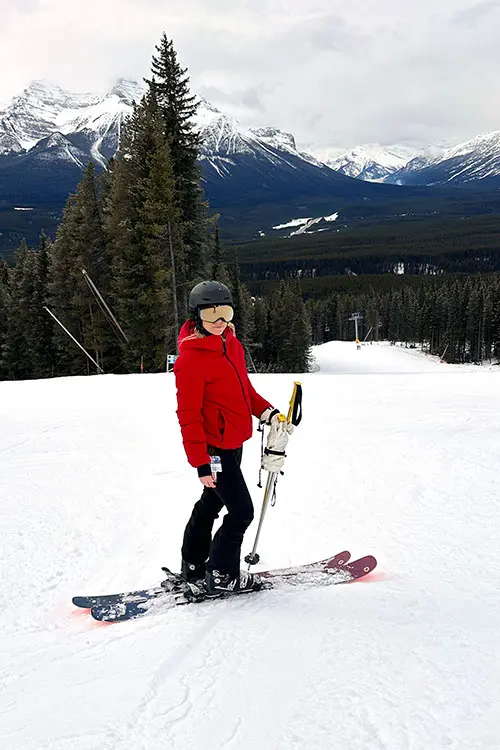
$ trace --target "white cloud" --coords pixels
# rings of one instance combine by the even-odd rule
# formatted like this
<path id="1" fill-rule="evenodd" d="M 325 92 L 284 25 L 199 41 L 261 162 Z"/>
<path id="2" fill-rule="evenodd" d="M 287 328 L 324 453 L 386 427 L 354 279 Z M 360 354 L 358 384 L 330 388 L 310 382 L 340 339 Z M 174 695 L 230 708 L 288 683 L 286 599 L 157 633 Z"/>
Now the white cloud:
<path id="1" fill-rule="evenodd" d="M 193 89 L 250 125 L 274 124 L 295 134 L 300 146 L 310 143 L 347 148 L 365 142 L 455 142 L 480 132 L 500 128 L 500 46 L 496 40 L 500 21 L 500 0 L 421 0 L 417 3 L 405 3 L 400 0 L 355 0 L 349 4 L 342 0 L 236 0 L 72 0 L 2 0 L 0 33 L 0 101 L 4 102 L 35 78 L 45 78 L 76 90 L 106 89 L 118 76 L 138 78 L 149 74 L 150 58 L 163 30 L 173 39 L 181 64 L 188 67 Z"/>

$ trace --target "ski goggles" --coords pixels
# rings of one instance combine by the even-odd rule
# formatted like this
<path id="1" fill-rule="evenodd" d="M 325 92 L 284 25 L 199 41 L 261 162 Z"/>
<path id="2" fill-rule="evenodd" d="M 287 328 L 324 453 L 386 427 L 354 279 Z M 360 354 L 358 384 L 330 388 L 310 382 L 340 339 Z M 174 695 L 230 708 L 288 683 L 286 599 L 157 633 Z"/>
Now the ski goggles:
<path id="1" fill-rule="evenodd" d="M 231 321 L 234 315 L 234 309 L 229 305 L 214 305 L 216 306 L 206 307 L 199 310 L 199 316 L 202 321 L 213 323 L 222 320 L 227 323 Z"/>

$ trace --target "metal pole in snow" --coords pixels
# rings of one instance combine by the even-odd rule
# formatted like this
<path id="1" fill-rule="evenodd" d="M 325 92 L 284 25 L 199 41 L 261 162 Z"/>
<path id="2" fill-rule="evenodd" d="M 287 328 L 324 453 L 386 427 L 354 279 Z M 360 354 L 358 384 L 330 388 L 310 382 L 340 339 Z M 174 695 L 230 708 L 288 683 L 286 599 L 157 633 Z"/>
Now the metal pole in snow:
<path id="1" fill-rule="evenodd" d="M 248 564 L 248 569 L 250 569 L 251 565 L 256 564 L 260 559 L 256 552 L 265 516 L 272 494 L 272 490 L 274 483 L 279 475 L 279 473 L 271 472 L 268 475 L 260 517 L 257 531 L 252 551 L 245 558 L 245 560 Z"/>
<path id="2" fill-rule="evenodd" d="M 124 339 L 126 343 L 129 343 L 129 340 L 120 325 L 102 296 L 94 283 L 85 269 L 82 269 L 82 273 L 87 282 L 102 303 L 104 307 L 118 331 L 120 332 Z"/>
<path id="3" fill-rule="evenodd" d="M 97 368 L 101 374 L 104 374 L 104 370 L 100 366 L 91 356 L 85 349 L 75 338 L 49 309 L 48 307 L 44 306 L 43 307 L 65 332 L 84 353 Z"/>

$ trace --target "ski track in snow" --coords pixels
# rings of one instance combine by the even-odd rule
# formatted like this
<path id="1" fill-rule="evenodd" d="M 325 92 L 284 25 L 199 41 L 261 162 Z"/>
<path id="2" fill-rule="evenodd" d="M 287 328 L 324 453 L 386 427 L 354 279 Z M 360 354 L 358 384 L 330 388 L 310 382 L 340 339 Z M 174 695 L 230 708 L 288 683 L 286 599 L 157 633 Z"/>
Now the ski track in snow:
<path id="1" fill-rule="evenodd" d="M 500 579 L 498 491 L 500 481 L 499 368 L 450 367 L 414 351 L 383 345 L 362 347 L 334 342 L 315 349 L 318 373 L 304 376 L 304 419 L 290 441 L 285 475 L 279 480 L 277 505 L 268 512 L 260 544 L 263 568 L 303 563 L 350 548 L 353 557 L 375 553 L 380 565 L 368 579 L 349 585 L 284 587 L 245 597 L 172 608 L 157 600 L 149 614 L 133 622 L 103 625 L 71 606 L 71 595 L 118 591 L 158 583 L 161 564 L 177 567 L 182 530 L 200 489 L 184 458 L 175 417 L 175 391 L 171 375 L 107 376 L 0 384 L 0 531 L 2 542 L 0 553 L 0 721 L 3 750 L 326 750 L 498 750 L 498 713 L 500 689 L 499 600 Z M 257 390 L 285 410 L 294 375 L 253 376 Z M 256 487 L 259 446 L 256 437 L 245 447 L 244 468 L 258 513 L 262 496 Z M 257 523 L 253 523 L 244 546 L 250 548 Z"/>

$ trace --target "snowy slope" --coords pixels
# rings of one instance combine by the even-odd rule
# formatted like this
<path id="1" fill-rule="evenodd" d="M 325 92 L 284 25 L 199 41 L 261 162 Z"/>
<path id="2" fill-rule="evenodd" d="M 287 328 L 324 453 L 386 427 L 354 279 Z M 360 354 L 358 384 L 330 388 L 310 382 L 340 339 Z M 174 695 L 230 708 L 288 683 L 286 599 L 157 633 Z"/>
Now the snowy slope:
<path id="1" fill-rule="evenodd" d="M 342 342 L 331 342 L 314 348 L 315 370 L 322 373 L 371 374 L 389 374 L 394 373 L 415 374 L 427 372 L 438 372 L 455 373 L 467 371 L 474 372 L 478 369 L 473 366 L 451 366 L 441 362 L 436 357 L 427 355 L 420 350 L 391 345 L 389 342 L 370 343 L 363 344 L 360 351 L 350 343 Z"/>
<path id="2" fill-rule="evenodd" d="M 347 586 L 278 591 L 178 609 L 130 623 L 102 626 L 71 606 L 71 595 L 109 591 L 158 582 L 161 564 L 178 565 L 181 533 L 201 485 L 183 457 L 175 415 L 175 389 L 171 375 L 113 376 L 0 383 L 1 623 L 0 657 L 2 750 L 311 750 L 498 750 L 498 723 L 500 587 L 498 490 L 500 445 L 498 368 L 451 367 L 412 351 L 384 345 L 362 347 L 334 342 L 315 349 L 320 372 L 304 376 L 304 420 L 291 439 L 286 473 L 280 480 L 277 505 L 269 511 L 261 541 L 262 565 L 269 566 L 308 561 L 349 547 L 355 556 L 371 552 L 379 558 L 379 569 L 366 581 Z M 255 387 L 284 410 L 289 397 L 293 375 L 254 375 Z M 259 448 L 256 436 L 245 450 L 244 470 L 257 506 L 262 496 L 256 485 Z M 255 522 L 244 547 L 250 549 Z"/>

